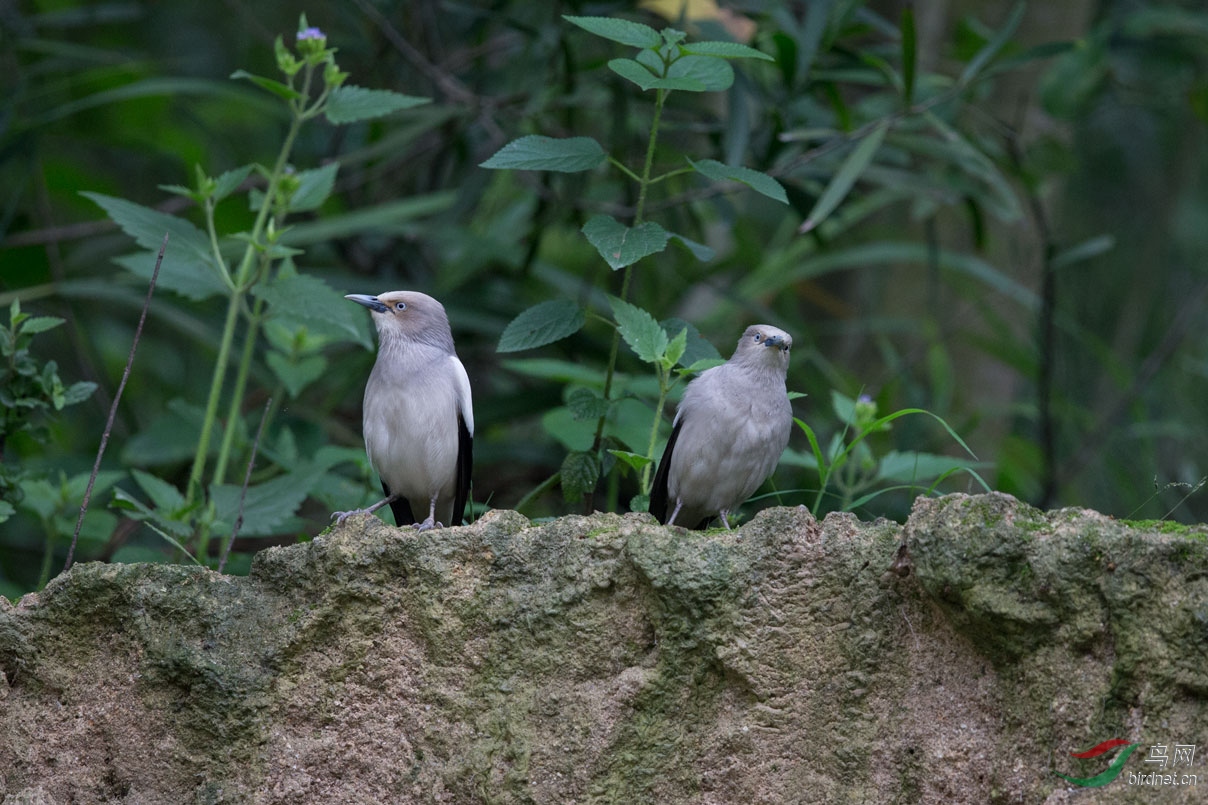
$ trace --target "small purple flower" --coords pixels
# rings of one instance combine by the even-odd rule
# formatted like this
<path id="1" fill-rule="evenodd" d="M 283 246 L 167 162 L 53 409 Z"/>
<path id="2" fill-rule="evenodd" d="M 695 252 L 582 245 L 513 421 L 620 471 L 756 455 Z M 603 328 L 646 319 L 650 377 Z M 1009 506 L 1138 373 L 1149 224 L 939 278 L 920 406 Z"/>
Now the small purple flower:
<path id="1" fill-rule="evenodd" d="M 858 398 L 857 402 L 867 404 L 873 402 L 872 397 L 867 394 L 861 394 Z"/>
<path id="2" fill-rule="evenodd" d="M 322 31 L 319 28 L 311 26 L 297 33 L 296 41 L 301 42 L 307 40 L 321 40 L 326 38 Z"/>

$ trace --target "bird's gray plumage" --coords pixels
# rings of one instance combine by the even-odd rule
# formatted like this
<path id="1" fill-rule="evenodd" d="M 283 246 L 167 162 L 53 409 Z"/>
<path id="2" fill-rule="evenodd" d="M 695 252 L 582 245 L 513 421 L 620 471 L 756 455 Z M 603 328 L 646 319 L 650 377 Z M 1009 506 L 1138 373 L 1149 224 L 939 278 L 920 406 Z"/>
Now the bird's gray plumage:
<path id="1" fill-rule="evenodd" d="M 416 526 L 422 530 L 445 524 L 460 524 L 470 488 L 474 423 L 469 379 L 455 351 L 449 323 L 443 306 L 431 297 L 418 292 L 394 291 L 373 296 L 354 294 L 345 297 L 370 309 L 379 337 L 379 352 L 365 389 L 363 412 L 363 427 L 367 456 L 380 477 L 386 498 L 369 509 L 335 513 L 340 522 L 352 513 L 371 512 L 389 502 L 398 525 L 417 523 L 418 515 L 427 517 Z"/>
<path id="2" fill-rule="evenodd" d="M 729 529 L 728 513 L 745 501 L 772 474 L 788 441 L 792 424 L 792 411 L 785 384 L 792 339 L 785 331 L 766 325 L 747 327 L 728 363 L 706 370 L 688 385 L 676 415 L 671 434 L 659 465 L 651 493 L 650 510 L 660 522 L 702 529 L 717 514 Z"/>

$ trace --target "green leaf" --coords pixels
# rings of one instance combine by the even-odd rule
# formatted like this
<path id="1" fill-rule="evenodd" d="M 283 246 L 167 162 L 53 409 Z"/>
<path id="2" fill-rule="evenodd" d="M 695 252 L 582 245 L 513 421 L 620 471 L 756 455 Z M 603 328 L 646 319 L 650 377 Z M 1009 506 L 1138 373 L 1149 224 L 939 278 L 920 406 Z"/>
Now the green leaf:
<path id="1" fill-rule="evenodd" d="M 733 42 L 717 41 L 706 41 L 689 43 L 681 46 L 683 51 L 690 54 L 728 59 L 741 58 L 754 58 L 771 62 L 775 62 L 775 57 L 745 45 Z"/>
<path id="2" fill-rule="evenodd" d="M 185 506 L 185 498 L 178 489 L 169 483 L 147 472 L 137 469 L 132 469 L 131 473 L 137 483 L 155 507 L 165 513 L 177 511 Z"/>
<path id="3" fill-rule="evenodd" d="M 253 170 L 254 166 L 249 164 L 223 173 L 215 179 L 215 188 L 211 197 L 216 201 L 221 201 L 239 188 Z"/>
<path id="4" fill-rule="evenodd" d="M 915 24 L 912 6 L 906 5 L 902 9 L 900 30 L 903 96 L 904 106 L 908 108 L 913 104 L 915 85 L 917 48 Z"/>
<path id="5" fill-rule="evenodd" d="M 577 502 L 594 489 L 599 477 L 599 465 L 594 455 L 588 452 L 576 451 L 568 454 L 564 460 L 561 469 L 561 484 L 564 498 L 569 502 Z"/>
<path id="6" fill-rule="evenodd" d="M 324 476 L 324 471 L 321 466 L 307 463 L 300 469 L 248 487 L 244 501 L 243 518 L 239 534 L 247 536 L 268 536 L 290 527 L 292 517 Z M 211 498 L 216 506 L 219 518 L 232 528 L 238 514 L 241 487 L 237 485 L 215 485 L 210 488 Z"/>
<path id="7" fill-rule="evenodd" d="M 295 177 L 298 183 L 297 188 L 290 198 L 289 205 L 289 210 L 295 212 L 317 210 L 330 195 L 334 187 L 334 183 L 339 166 L 339 162 L 332 162 L 319 168 L 300 172 Z"/>
<path id="8" fill-rule="evenodd" d="M 481 163 L 480 167 L 494 169 L 540 170 L 563 172 L 579 172 L 593 169 L 603 163 L 608 156 L 597 141 L 589 137 L 554 138 L 537 135 L 529 135 L 508 143 L 487 160 Z"/>
<path id="9" fill-rule="evenodd" d="M 707 88 L 703 81 L 693 77 L 664 77 L 657 75 L 641 63 L 632 59 L 614 59 L 609 61 L 608 67 L 615 73 L 639 86 L 644 92 L 653 89 L 678 90 L 700 92 Z"/>
<path id="10" fill-rule="evenodd" d="M 675 366 L 681 359 L 685 352 L 686 348 L 688 334 L 686 328 L 671 339 L 664 354 L 663 361 L 664 366 L 668 369 Z"/>
<path id="11" fill-rule="evenodd" d="M 246 79 L 269 92 L 288 101 L 302 100 L 305 96 L 301 93 L 278 81 L 249 73 L 245 70 L 240 69 L 231 74 L 230 79 Z"/>
<path id="12" fill-rule="evenodd" d="M 1026 3 L 1021 1 L 1014 8 L 1003 26 L 970 61 L 962 72 L 958 80 L 958 85 L 965 85 L 972 81 L 993 57 L 1008 41 L 1020 24 L 1026 9 Z"/>
<path id="13" fill-rule="evenodd" d="M 198 301 L 225 292 L 226 287 L 213 261 L 208 238 L 190 222 L 122 199 L 91 192 L 81 194 L 98 204 L 117 225 L 148 252 L 115 259 L 117 264 L 148 280 L 153 272 L 157 255 L 165 234 L 170 235 L 159 276 L 158 285 Z"/>
<path id="14" fill-rule="evenodd" d="M 86 381 L 78 381 L 65 389 L 63 395 L 63 406 L 77 404 L 86 400 L 93 394 L 97 387 L 96 382 Z"/>
<path id="15" fill-rule="evenodd" d="M 799 231 L 803 233 L 811 230 L 824 220 L 843 200 L 854 185 L 860 175 L 871 162 L 889 129 L 889 123 L 883 122 L 877 126 L 857 146 L 843 163 L 813 207 Z"/>
<path id="16" fill-rule="evenodd" d="M 559 299 L 543 302 L 524 311 L 509 323 L 501 335 L 497 349 L 501 353 L 521 351 L 546 345 L 570 336 L 581 329 L 585 321 L 584 311 L 573 300 Z"/>
<path id="17" fill-rule="evenodd" d="M 18 330 L 21 335 L 29 336 L 49 330 L 59 326 L 64 323 L 64 319 L 57 317 L 43 316 L 35 317 L 25 318 L 19 326 Z"/>
<path id="18" fill-rule="evenodd" d="M 363 308 L 351 303 L 321 279 L 313 276 L 296 274 L 281 274 L 270 283 L 257 284 L 251 291 L 254 296 L 264 299 L 274 316 L 279 316 L 289 322 L 304 324 L 308 329 L 342 340 L 358 343 L 367 348 L 372 348 L 372 341 L 369 335 Z"/>
<path id="19" fill-rule="evenodd" d="M 604 259 L 615 270 L 630 265 L 647 256 L 664 250 L 671 234 L 655 222 L 646 222 L 635 227 L 626 227 L 608 215 L 595 215 L 585 223 L 581 231 Z"/>
<path id="20" fill-rule="evenodd" d="M 671 64 L 667 72 L 667 81 L 683 80 L 699 82 L 705 91 L 722 91 L 728 89 L 734 82 L 734 70 L 728 62 L 722 59 L 706 56 L 685 55 L 681 57 Z"/>
<path id="21" fill-rule="evenodd" d="M 715 250 L 704 244 L 697 242 L 678 234 L 671 233 L 670 238 L 679 243 L 699 260 L 705 262 L 712 260 L 715 255 Z"/>
<path id="22" fill-rule="evenodd" d="M 274 349 L 265 355 L 266 362 L 285 387 L 291 398 L 295 398 L 309 385 L 323 375 L 328 365 L 326 358 L 320 355 L 298 357 L 287 355 Z"/>
<path id="23" fill-rule="evenodd" d="M 576 420 L 597 420 L 608 413 L 610 402 L 596 392 L 586 387 L 578 386 L 569 389 L 566 400 L 567 406 Z"/>
<path id="24" fill-rule="evenodd" d="M 616 297 L 609 297 L 619 331 L 625 341 L 634 351 L 640 359 L 648 363 L 657 363 L 666 353 L 669 343 L 668 335 L 653 317 L 645 310 Z"/>
<path id="25" fill-rule="evenodd" d="M 1094 237 L 1060 252 L 1053 256 L 1050 263 L 1051 268 L 1056 270 L 1078 262 L 1091 259 L 1109 251 L 1115 247 L 1115 237 L 1106 234 Z"/>
<path id="26" fill-rule="evenodd" d="M 382 117 L 398 111 L 430 103 L 432 99 L 396 93 L 392 91 L 371 89 L 348 85 L 344 85 L 335 89 L 328 98 L 323 113 L 332 124 L 345 124 L 361 120 Z"/>
<path id="27" fill-rule="evenodd" d="M 669 318 L 659 323 L 670 339 L 681 333 L 685 333 L 685 349 L 678 362 L 685 367 L 690 367 L 701 361 L 715 362 L 724 360 L 713 344 L 702 336 L 696 326 L 682 319 L 676 318 Z"/>
<path id="28" fill-rule="evenodd" d="M 627 451 L 611 449 L 607 451 L 619 460 L 639 473 L 647 466 L 655 462 L 647 456 Z"/>
<path id="29" fill-rule="evenodd" d="M 788 198 L 782 185 L 772 177 L 764 173 L 740 166 L 728 166 L 718 161 L 710 159 L 695 161 L 689 158 L 688 162 L 697 172 L 715 181 L 732 181 L 744 184 L 763 195 L 788 205 Z"/>
<path id="30" fill-rule="evenodd" d="M 605 17 L 590 17 L 563 15 L 563 19 L 593 34 L 618 43 L 639 48 L 657 48 L 662 42 L 662 36 L 653 28 L 643 24 L 621 19 Z"/>

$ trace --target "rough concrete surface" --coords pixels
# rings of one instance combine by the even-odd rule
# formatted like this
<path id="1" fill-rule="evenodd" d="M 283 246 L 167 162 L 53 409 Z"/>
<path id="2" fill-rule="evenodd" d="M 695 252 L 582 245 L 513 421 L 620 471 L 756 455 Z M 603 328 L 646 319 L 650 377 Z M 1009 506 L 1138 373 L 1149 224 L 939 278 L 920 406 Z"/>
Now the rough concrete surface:
<path id="1" fill-rule="evenodd" d="M 0 597 L 0 800 L 4 803 L 521 803 L 1202 802 L 1208 794 L 1208 528 L 1126 524 L 1083 509 L 1040 512 L 1002 494 L 919 500 L 906 526 L 835 514 L 818 523 L 803 509 L 769 509 L 738 530 L 695 533 L 661 527 L 646 515 L 569 517 L 536 526 L 514 512 L 493 511 L 471 526 L 416 534 L 361 516 L 306 543 L 259 553 L 248 578 L 171 565 L 81 565 L 14 606 Z M 1196 745 L 1194 764 L 1164 771 L 1200 777 L 1198 788 L 1129 785 L 1129 777 L 1158 771 L 1150 746 Z M 1056 775 L 1092 778 L 1118 754 L 1079 761 L 1069 756 L 1112 737 L 1141 744 L 1111 784 L 1080 788 Z"/>

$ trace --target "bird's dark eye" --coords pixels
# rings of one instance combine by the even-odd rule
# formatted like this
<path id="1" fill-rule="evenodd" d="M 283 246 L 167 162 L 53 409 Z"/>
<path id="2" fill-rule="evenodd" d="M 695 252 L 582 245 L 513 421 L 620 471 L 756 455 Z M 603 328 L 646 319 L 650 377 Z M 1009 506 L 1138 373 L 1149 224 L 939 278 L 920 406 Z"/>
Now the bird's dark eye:
<path id="1" fill-rule="evenodd" d="M 758 333 L 756 333 L 753 337 L 756 343 L 760 342 L 763 339 L 762 334 Z"/>
<path id="2" fill-rule="evenodd" d="M 397 310 L 401 311 L 406 310 L 407 306 L 405 302 L 399 301 L 401 302 L 397 302 L 395 306 Z"/>

